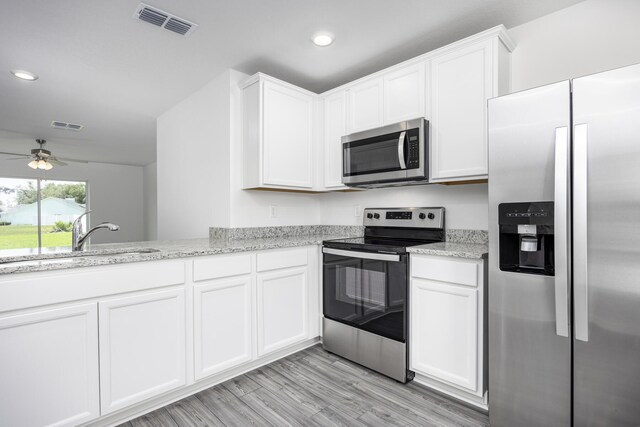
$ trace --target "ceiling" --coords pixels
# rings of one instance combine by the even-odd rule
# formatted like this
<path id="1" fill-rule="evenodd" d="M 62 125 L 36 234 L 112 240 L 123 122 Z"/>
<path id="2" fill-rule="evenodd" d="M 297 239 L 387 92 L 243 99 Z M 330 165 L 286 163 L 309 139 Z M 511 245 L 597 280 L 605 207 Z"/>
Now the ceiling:
<path id="1" fill-rule="evenodd" d="M 261 71 L 313 91 L 321 92 L 433 49 L 499 24 L 509 28 L 577 3 L 582 0 L 289 0 L 182 0 L 147 0 L 146 3 L 199 24 L 190 36 L 183 37 L 132 18 L 140 1 L 132 0 L 89 1 L 85 0 L 21 0 L 4 2 L 0 16 L 0 151 L 25 152 L 35 147 L 35 137 L 49 140 L 47 147 L 58 157 L 143 166 L 155 161 L 156 117 L 207 83 L 224 69 L 233 68 L 249 74 Z M 315 47 L 309 39 L 317 30 L 327 30 L 337 35 L 334 44 L 326 48 Z M 26 69 L 41 76 L 36 82 L 20 81 L 8 72 L 12 69 Z M 77 132 L 50 128 L 51 120 L 83 124 L 86 129 Z"/>

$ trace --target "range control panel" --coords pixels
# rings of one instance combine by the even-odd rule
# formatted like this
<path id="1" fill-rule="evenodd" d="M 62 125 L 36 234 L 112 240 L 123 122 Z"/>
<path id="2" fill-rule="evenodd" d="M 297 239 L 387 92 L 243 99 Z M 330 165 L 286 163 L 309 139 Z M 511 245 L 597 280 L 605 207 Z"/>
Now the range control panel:
<path id="1" fill-rule="evenodd" d="M 433 228 L 440 229 L 444 228 L 445 207 L 422 207 L 420 208 L 368 208 L 364 210 L 363 226 L 405 227 L 418 228 Z"/>

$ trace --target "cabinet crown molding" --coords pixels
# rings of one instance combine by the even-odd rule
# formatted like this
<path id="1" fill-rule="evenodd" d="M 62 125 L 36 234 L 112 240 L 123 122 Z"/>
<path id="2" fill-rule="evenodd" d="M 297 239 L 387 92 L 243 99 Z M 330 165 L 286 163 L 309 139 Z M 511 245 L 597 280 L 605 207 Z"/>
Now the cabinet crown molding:
<path id="1" fill-rule="evenodd" d="M 285 81 L 271 76 L 261 72 L 258 72 L 244 80 L 239 83 L 240 89 L 244 89 L 259 81 L 270 81 L 279 85 L 293 89 L 307 94 L 315 98 L 319 97 L 318 94 Z"/>

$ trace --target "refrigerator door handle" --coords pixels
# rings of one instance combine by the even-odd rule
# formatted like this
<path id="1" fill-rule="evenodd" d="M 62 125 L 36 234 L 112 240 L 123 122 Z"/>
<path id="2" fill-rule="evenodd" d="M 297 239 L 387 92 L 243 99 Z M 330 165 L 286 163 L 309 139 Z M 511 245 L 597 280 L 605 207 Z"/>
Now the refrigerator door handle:
<path id="1" fill-rule="evenodd" d="M 574 126 L 573 163 L 573 237 L 574 246 L 573 250 L 574 268 L 573 274 L 574 282 L 574 315 L 575 339 L 588 342 L 588 300 L 587 235 L 587 162 L 588 156 L 587 143 L 588 139 L 587 124 L 579 124 Z"/>
<path id="2" fill-rule="evenodd" d="M 555 298 L 556 332 L 557 336 L 569 337 L 569 285 L 571 281 L 571 270 L 569 265 L 570 255 L 570 231 L 568 226 L 570 215 L 570 166 L 569 133 L 568 127 L 558 127 L 555 133 L 555 179 L 554 198 L 555 202 L 554 211 L 555 245 Z"/>

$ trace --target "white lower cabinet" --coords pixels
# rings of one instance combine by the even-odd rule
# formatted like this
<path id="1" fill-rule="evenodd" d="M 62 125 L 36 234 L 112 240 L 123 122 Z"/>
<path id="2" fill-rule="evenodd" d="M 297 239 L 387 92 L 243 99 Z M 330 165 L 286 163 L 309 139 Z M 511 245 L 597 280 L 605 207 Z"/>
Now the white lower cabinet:
<path id="1" fill-rule="evenodd" d="M 89 422 L 113 425 L 139 407 L 141 413 L 157 403 L 167 403 L 188 385 L 210 383 L 259 365 L 261 356 L 284 354 L 319 336 L 320 297 L 318 284 L 320 255 L 317 245 L 230 254 L 121 266 L 96 267 L 73 271 L 49 272 L 0 277 L 0 292 L 14 303 L 0 305 L 0 426 L 73 426 Z M 44 284 L 50 284 L 46 297 L 29 299 L 34 289 L 45 289 Z"/>
<path id="2" fill-rule="evenodd" d="M 412 300 L 415 308 L 412 312 L 414 324 L 418 325 L 411 346 L 415 370 L 434 376 L 474 392 L 477 386 L 477 307 L 478 301 L 477 290 L 414 278 Z"/>
<path id="3" fill-rule="evenodd" d="M 102 414 L 109 413 L 186 384 L 185 299 L 184 287 L 134 294 L 99 301 L 100 378 L 100 390 Z"/>
<path id="4" fill-rule="evenodd" d="M 193 297 L 194 305 L 194 357 L 195 379 L 198 380 L 251 360 L 253 356 L 252 347 L 254 336 L 253 317 L 252 279 L 250 275 L 226 278 L 194 285 Z"/>
<path id="5" fill-rule="evenodd" d="M 424 380 L 427 384 L 466 400 L 470 399 L 477 403 L 482 403 L 485 389 L 484 330 L 484 261 L 480 260 L 421 255 L 411 255 L 410 318 L 410 368 L 415 371 L 417 381 Z"/>
<path id="6" fill-rule="evenodd" d="M 44 310 L 0 318 L 0 426 L 73 426 L 99 417 L 98 336 L 97 303 L 89 303 Z"/>
<path id="7" fill-rule="evenodd" d="M 278 271 L 258 274 L 257 279 L 258 348 L 258 355 L 260 356 L 303 340 L 307 338 L 308 323 L 307 266 Z"/>

